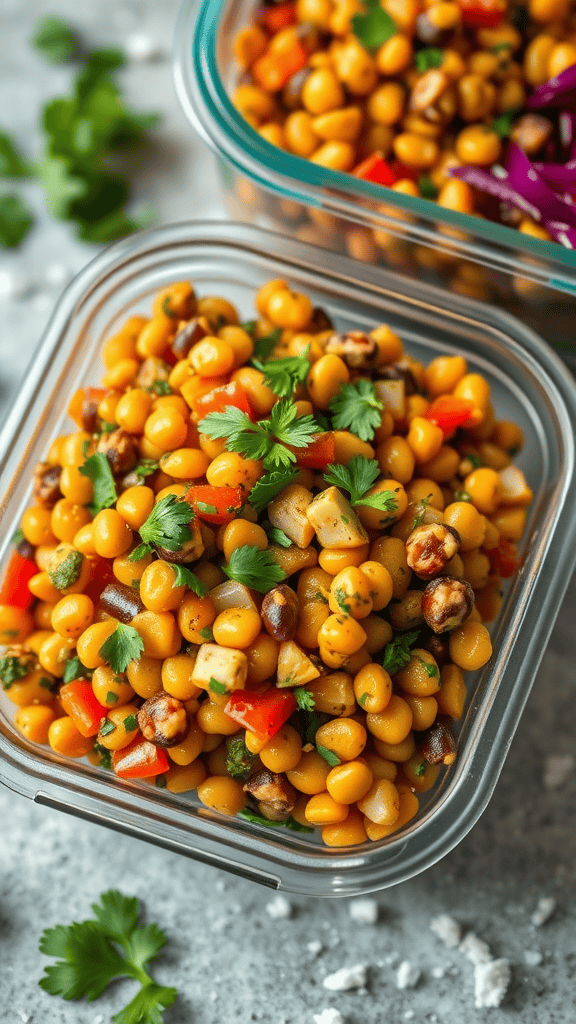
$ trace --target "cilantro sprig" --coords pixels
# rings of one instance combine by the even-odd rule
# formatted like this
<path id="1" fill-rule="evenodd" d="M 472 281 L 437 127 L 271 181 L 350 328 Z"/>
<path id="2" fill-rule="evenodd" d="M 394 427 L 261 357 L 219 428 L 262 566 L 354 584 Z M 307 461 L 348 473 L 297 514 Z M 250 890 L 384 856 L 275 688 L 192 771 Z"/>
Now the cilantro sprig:
<path id="1" fill-rule="evenodd" d="M 330 749 L 320 744 L 316 744 L 316 750 L 331 767 L 334 767 L 340 764 L 341 762 L 340 758 Z"/>
<path id="2" fill-rule="evenodd" d="M 394 491 L 387 490 L 371 495 L 366 493 L 374 484 L 380 473 L 378 463 L 363 456 L 357 456 L 352 459 L 347 467 L 337 464 L 332 465 L 324 474 L 324 479 L 330 484 L 347 491 L 350 496 L 350 504 L 354 507 L 361 505 L 371 507 L 384 512 L 394 512 L 398 506 Z"/>
<path id="3" fill-rule="evenodd" d="M 435 47 L 424 47 L 415 54 L 414 61 L 417 69 L 420 73 L 424 73 L 429 70 L 439 68 L 443 65 L 445 58 L 445 54 L 443 50 Z"/>
<path id="4" fill-rule="evenodd" d="M 274 348 L 280 339 L 282 334 L 282 327 L 274 328 L 269 334 L 259 337 L 256 335 L 257 321 L 247 321 L 240 326 L 249 334 L 254 342 L 254 349 L 253 358 L 259 360 L 268 360 Z"/>
<path id="5" fill-rule="evenodd" d="M 365 13 L 359 13 L 354 15 L 351 20 L 352 31 L 358 40 L 369 50 L 375 50 L 398 32 L 398 27 L 390 16 L 380 5 L 379 0 L 364 0 Z"/>
<path id="6" fill-rule="evenodd" d="M 236 407 L 228 407 L 222 412 L 211 413 L 197 424 L 200 432 L 214 438 L 227 438 L 227 450 L 241 453 L 245 458 L 257 461 L 262 459 L 265 469 L 270 470 L 288 467 L 298 459 L 287 445 L 296 448 L 306 448 L 320 428 L 311 415 L 299 416 L 296 405 L 288 400 L 281 400 L 275 404 L 270 413 L 270 419 L 253 423 L 248 416 Z"/>
<path id="7" fill-rule="evenodd" d="M 375 430 L 380 426 L 383 403 L 377 398 L 373 383 L 363 377 L 354 383 L 341 385 L 340 389 L 331 401 L 329 406 L 332 417 L 333 426 L 340 430 L 349 430 L 365 442 L 373 439 Z"/>
<path id="8" fill-rule="evenodd" d="M 411 648 L 418 638 L 418 632 L 412 631 L 400 635 L 386 645 L 382 664 L 383 668 L 391 674 L 397 672 L 410 662 L 411 655 Z"/>
<path id="9" fill-rule="evenodd" d="M 518 109 L 514 109 L 505 112 L 496 117 L 489 126 L 490 129 L 502 138 L 505 139 L 510 137 L 512 130 L 513 123 L 517 118 L 520 112 Z"/>
<path id="10" fill-rule="evenodd" d="M 26 178 L 30 176 L 32 172 L 30 167 L 18 151 L 14 143 L 6 132 L 0 130 L 0 177 L 7 178 Z"/>
<path id="11" fill-rule="evenodd" d="M 0 679 L 4 690 L 8 690 L 13 683 L 26 676 L 31 666 L 28 662 L 22 660 L 16 656 L 6 655 L 0 659 Z"/>
<path id="12" fill-rule="evenodd" d="M 264 363 L 257 359 L 253 358 L 252 363 L 259 370 L 264 373 L 264 384 L 280 397 L 285 398 L 292 397 L 297 386 L 305 381 L 311 366 L 308 356 L 310 345 L 300 356 L 272 359 Z"/>
<path id="13" fill-rule="evenodd" d="M 157 503 L 139 531 L 142 542 L 128 557 L 132 561 L 138 561 L 151 551 L 154 545 L 173 551 L 180 549 L 184 543 L 192 538 L 192 532 L 188 524 L 192 521 L 195 515 L 194 511 L 188 502 L 178 499 L 175 494 L 168 494 Z"/>
<path id="14" fill-rule="evenodd" d="M 90 479 L 93 484 L 93 498 L 88 507 L 93 516 L 99 512 L 114 505 L 117 499 L 117 494 L 114 479 L 110 465 L 104 453 L 97 452 L 87 458 L 83 465 L 79 467 L 79 472 Z"/>
<path id="15" fill-rule="evenodd" d="M 33 226 L 34 218 L 32 211 L 16 193 L 8 192 L 0 195 L 0 245 L 4 248 L 15 248 L 23 241 Z"/>
<path id="16" fill-rule="evenodd" d="M 78 1000 L 85 996 L 90 1002 L 102 995 L 112 981 L 121 978 L 129 978 L 139 983 L 140 988 L 135 997 L 111 1020 L 117 1024 L 162 1024 L 163 1010 L 173 1004 L 177 996 L 176 988 L 163 986 L 154 981 L 147 969 L 150 962 L 163 950 L 168 936 L 155 924 L 140 925 L 140 901 L 135 897 L 128 897 L 116 890 L 109 890 L 101 895 L 99 902 L 92 905 L 94 919 L 46 929 L 41 935 L 39 949 L 45 955 L 58 958 L 56 963 L 48 965 L 38 985 L 50 995 L 59 995 L 68 1000 Z"/>
<path id="17" fill-rule="evenodd" d="M 227 754 L 226 761 L 226 769 L 229 775 L 240 778 L 247 778 L 253 765 L 255 755 L 251 754 L 246 745 L 243 736 L 233 736 L 226 741 Z"/>
<path id="18" fill-rule="evenodd" d="M 292 831 L 299 832 L 313 832 L 314 828 L 302 825 L 291 817 L 284 821 L 279 821 L 267 819 L 248 808 L 245 808 L 237 814 L 237 817 L 247 822 L 254 823 L 268 827 L 285 827 Z"/>
<path id="19" fill-rule="evenodd" d="M 257 481 L 250 491 L 249 502 L 257 513 L 262 512 L 272 500 L 288 486 L 296 480 L 297 476 L 297 472 L 291 467 L 273 471 Z"/>
<path id="20" fill-rule="evenodd" d="M 208 589 L 204 583 L 189 569 L 183 565 L 175 563 L 168 563 L 175 573 L 175 580 L 174 585 L 177 587 L 182 586 L 186 586 L 198 596 L 203 598 L 208 593 Z"/>
<path id="21" fill-rule="evenodd" d="M 311 711 L 315 708 L 315 701 L 313 695 L 304 687 L 297 687 L 292 690 L 293 695 L 296 700 L 297 705 L 300 710 Z"/>
<path id="22" fill-rule="evenodd" d="M 77 656 L 75 656 L 68 659 L 67 660 L 64 667 L 63 680 L 65 684 L 79 678 L 89 678 L 91 674 L 89 670 L 85 667 Z"/>
<path id="23" fill-rule="evenodd" d="M 251 545 L 244 545 L 234 550 L 228 563 L 222 567 L 228 577 L 262 593 L 266 593 L 285 578 L 285 573 L 268 550 L 261 550 Z"/>
<path id="24" fill-rule="evenodd" d="M 119 623 L 115 630 L 104 642 L 99 650 L 99 654 L 110 667 L 116 672 L 125 672 L 130 662 L 134 660 L 140 660 L 144 649 L 144 642 L 134 627 Z"/>

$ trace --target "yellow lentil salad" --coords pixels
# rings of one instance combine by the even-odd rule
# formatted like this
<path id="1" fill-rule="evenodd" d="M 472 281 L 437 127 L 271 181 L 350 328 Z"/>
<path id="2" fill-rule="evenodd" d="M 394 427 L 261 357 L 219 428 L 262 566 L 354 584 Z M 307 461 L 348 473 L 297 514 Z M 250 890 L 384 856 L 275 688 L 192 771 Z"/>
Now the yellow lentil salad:
<path id="1" fill-rule="evenodd" d="M 69 413 L 76 429 L 55 439 L 33 478 L 34 504 L 24 512 L 0 592 L 0 676 L 21 736 L 64 757 L 84 758 L 126 780 L 144 780 L 178 794 L 195 790 L 202 804 L 223 814 L 302 831 L 319 828 L 325 845 L 336 847 L 382 839 L 407 823 L 418 811 L 418 795 L 432 788 L 441 767 L 453 764 L 458 749 L 453 723 L 462 717 L 466 695 L 464 673 L 486 665 L 493 651 L 486 625 L 500 610 L 502 580 L 515 574 L 531 491 L 512 459 L 522 445 L 522 431 L 513 422 L 495 419 L 488 382 L 457 355 L 439 355 L 426 367 L 405 352 L 400 338 L 387 325 L 339 333 L 326 313 L 280 279 L 261 286 L 256 296 L 257 317 L 241 325 L 236 308 L 225 297 L 197 296 L 189 282 L 176 282 L 155 296 L 151 318 L 133 315 L 102 346 L 102 387 L 85 387 L 70 396 Z"/>
<path id="2" fill-rule="evenodd" d="M 499 221 L 542 240 L 555 240 L 572 249 L 576 244 L 576 115 L 576 13 L 574 0 L 472 0 L 289 0 L 278 4 L 271 1 L 255 9 L 253 22 L 236 35 L 233 52 L 244 73 L 231 99 L 243 116 L 270 143 L 325 168 L 345 172 L 411 196 L 433 200 L 442 207 Z"/>

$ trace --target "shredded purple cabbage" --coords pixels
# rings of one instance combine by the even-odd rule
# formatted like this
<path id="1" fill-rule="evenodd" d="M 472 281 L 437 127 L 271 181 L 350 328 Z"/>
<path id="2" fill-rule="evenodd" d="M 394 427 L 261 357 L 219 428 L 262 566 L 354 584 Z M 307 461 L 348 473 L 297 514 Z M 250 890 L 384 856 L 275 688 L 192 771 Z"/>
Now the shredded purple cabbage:
<path id="1" fill-rule="evenodd" d="M 574 109 L 576 102 L 576 65 L 572 65 L 556 76 L 535 89 L 531 96 L 527 98 L 526 106 L 531 109 L 540 109 L 546 107 L 559 107 L 563 109 Z"/>

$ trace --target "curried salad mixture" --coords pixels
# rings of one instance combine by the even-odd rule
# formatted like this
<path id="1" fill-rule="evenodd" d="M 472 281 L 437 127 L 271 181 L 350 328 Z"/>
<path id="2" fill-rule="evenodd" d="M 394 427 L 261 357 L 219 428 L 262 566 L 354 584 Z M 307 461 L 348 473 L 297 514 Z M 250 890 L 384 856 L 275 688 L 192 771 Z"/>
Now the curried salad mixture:
<path id="1" fill-rule="evenodd" d="M 244 76 L 233 95 L 234 105 L 266 141 L 325 168 L 345 172 L 411 196 L 433 200 L 446 209 L 493 219 L 542 240 L 553 240 L 571 249 L 576 247 L 576 14 L 574 0 L 351 0 L 299 0 L 277 3 L 270 0 L 255 10 L 253 22 L 237 34 L 233 49 Z"/>
<path id="2" fill-rule="evenodd" d="M 522 432 L 514 423 L 496 418 L 487 381 L 457 355 L 439 355 L 427 367 L 404 351 L 401 339 L 386 325 L 339 334 L 325 312 L 280 279 L 259 288 L 256 319 L 240 324 L 237 310 L 225 297 L 197 296 L 189 282 L 177 282 L 155 296 L 151 318 L 133 315 L 102 347 L 102 387 L 83 387 L 69 398 L 74 430 L 55 439 L 33 478 L 34 505 L 25 510 L 0 592 L 0 676 L 6 695 L 16 705 L 15 724 L 22 736 L 66 758 L 84 758 L 125 780 L 145 780 L 176 794 L 195 791 L 207 809 L 258 823 L 304 831 L 318 828 L 327 846 L 348 846 L 386 837 L 416 816 L 419 797 L 457 757 L 455 726 L 467 701 L 464 674 L 484 666 L 493 654 L 486 623 L 499 613 L 502 580 L 515 574 L 531 489 L 512 459 L 522 446 Z"/>

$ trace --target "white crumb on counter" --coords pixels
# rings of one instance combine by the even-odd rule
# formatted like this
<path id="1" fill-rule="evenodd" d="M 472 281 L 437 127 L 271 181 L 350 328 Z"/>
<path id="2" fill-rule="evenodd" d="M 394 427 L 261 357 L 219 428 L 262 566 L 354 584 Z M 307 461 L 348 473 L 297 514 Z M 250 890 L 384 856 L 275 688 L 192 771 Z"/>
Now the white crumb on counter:
<path id="1" fill-rule="evenodd" d="M 378 919 L 379 908 L 376 900 L 371 898 L 359 898 L 349 902 L 349 911 L 351 919 L 357 923 L 371 925 L 376 923 Z"/>
<path id="2" fill-rule="evenodd" d="M 475 1008 L 494 1008 L 500 1005 L 506 994 L 510 979 L 510 965 L 507 959 L 502 958 L 485 963 L 477 963 L 474 970 L 475 984 Z"/>
<path id="3" fill-rule="evenodd" d="M 406 989 L 415 987 L 420 979 L 421 975 L 421 970 L 409 961 L 405 960 L 398 967 L 396 978 L 396 984 L 398 989 Z"/>
<path id="4" fill-rule="evenodd" d="M 454 948 L 458 946 L 461 940 L 461 928 L 457 921 L 448 915 L 442 914 L 433 918 L 430 922 L 430 929 L 448 948 Z"/>
<path id="5" fill-rule="evenodd" d="M 445 977 L 446 973 L 446 969 L 441 966 L 437 966 L 432 969 L 432 976 L 437 979 L 441 979 Z"/>
<path id="6" fill-rule="evenodd" d="M 473 932 L 469 932 L 461 942 L 459 948 L 461 953 L 475 965 L 484 964 L 488 963 L 494 959 L 488 945 Z"/>
<path id="7" fill-rule="evenodd" d="M 56 262 L 47 264 L 44 273 L 44 280 L 46 285 L 51 288 L 62 289 L 71 281 L 73 274 L 70 268 L 64 264 Z"/>
<path id="8" fill-rule="evenodd" d="M 127 36 L 124 42 L 124 47 L 128 56 L 132 61 L 145 63 L 156 60 L 162 56 L 161 48 L 155 40 L 147 34 L 135 32 Z"/>
<path id="9" fill-rule="evenodd" d="M 543 781 L 544 787 L 549 790 L 560 789 L 567 780 L 575 765 L 575 758 L 571 755 L 548 756 L 545 761 Z"/>
<path id="10" fill-rule="evenodd" d="M 404 1014 L 404 1019 L 409 1020 L 413 1019 L 415 1015 L 415 1011 L 412 1009 L 407 1009 Z"/>
<path id="11" fill-rule="evenodd" d="M 99 1014 L 93 1019 L 92 1024 L 104 1024 L 104 1019 L 103 1015 Z"/>
<path id="12" fill-rule="evenodd" d="M 330 1008 L 326 1008 L 319 1014 L 313 1014 L 313 1019 L 316 1024 L 344 1024 L 344 1019 L 338 1010 L 331 1007 Z"/>
<path id="13" fill-rule="evenodd" d="M 333 974 L 327 976 L 323 982 L 323 986 L 327 989 L 333 991 L 345 991 L 356 988 L 363 988 L 366 984 L 366 969 L 365 965 L 356 965 L 351 968 L 341 968 Z"/>
<path id="14" fill-rule="evenodd" d="M 29 277 L 22 271 L 14 269 L 12 271 L 4 270 L 0 270 L 0 299 L 19 299 L 24 297 L 30 293 L 33 289 L 32 283 Z"/>
<path id="15" fill-rule="evenodd" d="M 548 921 L 556 909 L 556 899 L 553 897 L 541 897 L 538 901 L 537 907 L 531 917 L 532 926 L 540 927 Z"/>
<path id="16" fill-rule="evenodd" d="M 313 956 L 318 956 L 322 952 L 323 948 L 323 944 L 320 940 L 316 939 L 308 942 L 307 947 L 308 952 Z"/>
<path id="17" fill-rule="evenodd" d="M 290 918 L 292 911 L 292 907 L 289 902 L 282 894 L 278 893 L 266 906 L 266 911 L 271 919 L 277 920 Z"/>
<path id="18" fill-rule="evenodd" d="M 533 950 L 524 950 L 524 960 L 527 966 L 531 967 L 535 967 L 540 965 L 543 961 L 543 956 L 539 951 Z"/>

